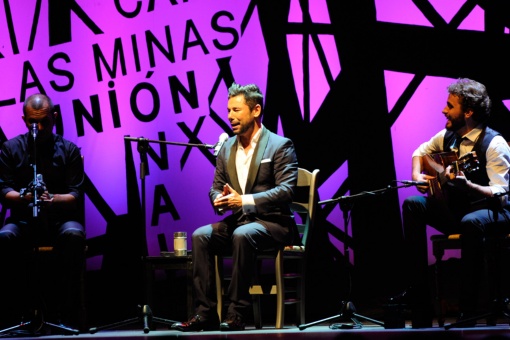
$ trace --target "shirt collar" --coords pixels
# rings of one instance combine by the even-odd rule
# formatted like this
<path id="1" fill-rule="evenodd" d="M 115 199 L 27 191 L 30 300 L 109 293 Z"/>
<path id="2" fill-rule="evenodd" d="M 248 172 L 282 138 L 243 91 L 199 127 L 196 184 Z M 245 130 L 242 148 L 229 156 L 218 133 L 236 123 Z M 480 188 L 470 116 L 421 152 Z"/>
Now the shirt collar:
<path id="1" fill-rule="evenodd" d="M 462 137 L 465 138 L 469 140 L 474 143 L 477 139 L 481 133 L 483 129 L 483 124 L 482 126 L 481 124 L 477 126 L 469 132 Z"/>

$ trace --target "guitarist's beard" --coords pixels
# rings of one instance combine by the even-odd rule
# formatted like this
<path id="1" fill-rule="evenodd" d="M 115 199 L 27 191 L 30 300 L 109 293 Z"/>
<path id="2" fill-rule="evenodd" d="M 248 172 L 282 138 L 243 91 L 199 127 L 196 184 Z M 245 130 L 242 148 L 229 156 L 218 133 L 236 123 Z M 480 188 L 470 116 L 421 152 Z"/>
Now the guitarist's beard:
<path id="1" fill-rule="evenodd" d="M 446 130 L 455 132 L 466 126 L 466 122 L 464 118 L 465 117 L 457 117 L 455 118 L 449 118 L 445 126 Z"/>

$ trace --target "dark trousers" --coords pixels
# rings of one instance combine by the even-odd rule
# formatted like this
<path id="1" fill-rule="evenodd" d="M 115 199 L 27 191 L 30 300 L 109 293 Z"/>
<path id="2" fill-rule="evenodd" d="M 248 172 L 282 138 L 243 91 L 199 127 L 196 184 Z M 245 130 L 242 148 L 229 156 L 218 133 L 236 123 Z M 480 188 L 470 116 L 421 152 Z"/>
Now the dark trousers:
<path id="1" fill-rule="evenodd" d="M 264 226 L 254 221 L 244 220 L 235 224 L 230 224 L 224 221 L 204 226 L 197 229 L 192 235 L 193 279 L 193 284 L 195 296 L 195 313 L 209 319 L 217 318 L 216 309 L 217 301 L 214 280 L 214 255 L 232 255 L 232 279 L 228 289 L 228 295 L 230 302 L 227 313 L 246 317 L 251 303 L 251 298 L 249 290 L 255 271 L 257 251 L 276 247 L 278 245 Z"/>
<path id="2" fill-rule="evenodd" d="M 459 307 L 462 312 L 472 312 L 476 310 L 480 280 L 483 275 L 484 258 L 486 249 L 485 242 L 488 237 L 503 235 L 510 232 L 510 212 L 493 203 L 494 208 L 481 209 L 470 212 L 456 214 L 442 202 L 434 199 L 422 196 L 413 196 L 406 199 L 403 204 L 403 222 L 406 251 L 405 255 L 410 274 L 409 280 L 414 292 L 413 301 L 417 305 L 430 304 L 430 289 L 428 285 L 428 267 L 426 226 L 428 225 L 445 234 L 462 233 L 461 244 L 461 262 L 460 295 Z"/>
<path id="3" fill-rule="evenodd" d="M 32 308 L 34 304 L 55 304 L 55 312 L 64 318 L 78 315 L 80 307 L 79 293 L 82 272 L 85 261 L 85 231 L 81 224 L 75 221 L 69 221 L 61 224 L 39 228 L 40 226 L 22 222 L 8 223 L 0 230 L 0 266 L 2 273 L 2 279 L 0 283 L 0 310 L 2 315 L 19 318 L 23 314 L 27 315 L 27 309 Z M 36 246 L 49 244 L 54 247 L 54 261 L 51 268 L 37 268 L 38 264 L 33 250 Z M 35 277 L 40 269 L 53 275 L 41 283 L 41 278 Z M 49 301 L 32 301 L 40 298 L 41 289 L 46 293 Z"/>

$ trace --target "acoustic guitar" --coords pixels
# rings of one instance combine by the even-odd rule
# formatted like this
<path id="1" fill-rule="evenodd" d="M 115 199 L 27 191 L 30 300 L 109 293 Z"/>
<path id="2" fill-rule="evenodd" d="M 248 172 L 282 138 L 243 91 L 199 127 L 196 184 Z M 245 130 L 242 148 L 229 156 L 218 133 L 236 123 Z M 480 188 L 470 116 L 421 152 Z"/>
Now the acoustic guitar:
<path id="1" fill-rule="evenodd" d="M 479 170 L 479 162 L 474 151 L 465 154 L 459 158 L 455 152 L 451 151 L 452 152 L 445 152 L 429 154 L 422 156 L 423 173 L 436 177 L 428 181 L 429 183 L 428 196 L 441 200 L 448 201 L 447 185 L 448 179 L 444 172 L 446 168 L 451 165 L 450 176 L 456 176 L 461 170 L 464 174 Z"/>

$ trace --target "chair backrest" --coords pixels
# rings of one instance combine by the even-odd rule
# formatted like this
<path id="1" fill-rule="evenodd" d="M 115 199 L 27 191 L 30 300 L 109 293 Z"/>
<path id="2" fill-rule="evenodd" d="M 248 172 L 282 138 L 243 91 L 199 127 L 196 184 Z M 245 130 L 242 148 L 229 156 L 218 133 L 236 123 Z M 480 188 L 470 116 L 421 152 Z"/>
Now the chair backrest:
<path id="1" fill-rule="evenodd" d="M 302 168 L 298 168 L 298 175 L 297 186 L 294 199 L 290 206 L 292 211 L 298 214 L 301 220 L 302 221 L 296 220 L 301 239 L 302 245 L 306 246 L 308 239 L 309 233 L 312 228 L 314 223 L 318 200 L 318 190 L 317 186 L 318 180 L 318 175 L 320 170 L 316 169 L 311 172 Z"/>

